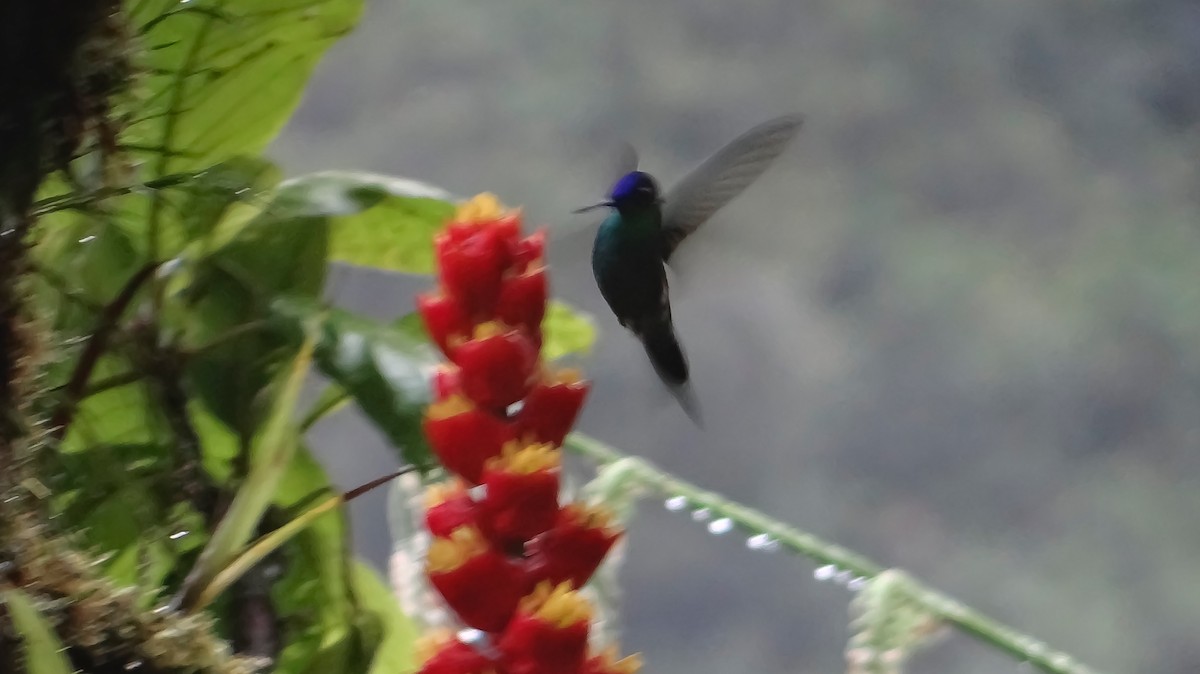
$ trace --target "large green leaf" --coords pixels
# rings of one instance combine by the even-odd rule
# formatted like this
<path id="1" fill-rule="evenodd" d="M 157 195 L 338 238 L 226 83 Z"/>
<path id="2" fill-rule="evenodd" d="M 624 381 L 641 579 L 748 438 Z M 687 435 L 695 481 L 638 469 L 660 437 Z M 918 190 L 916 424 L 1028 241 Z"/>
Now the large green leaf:
<path id="1" fill-rule="evenodd" d="M 454 212 L 453 197 L 441 189 L 420 182 L 385 175 L 355 172 L 330 171 L 307 175 L 281 184 L 280 199 L 291 207 L 304 209 L 308 214 L 330 216 L 330 260 L 402 273 L 427 274 L 433 271 L 433 235 Z"/>
<path id="2" fill-rule="evenodd" d="M 311 72 L 327 48 L 356 24 L 363 6 L 362 0 L 203 0 L 187 3 L 171 0 L 125 0 L 130 20 L 138 28 L 144 51 L 144 95 L 137 105 L 138 116 L 129 126 L 122 139 L 141 148 L 151 161 L 151 178 L 174 173 L 199 170 L 240 154 L 257 154 L 276 136 L 298 103 Z"/>
<path id="3" fill-rule="evenodd" d="M 192 3 L 173 0 L 124 0 L 132 23 L 137 27 L 144 50 L 142 54 L 143 78 L 135 100 L 136 115 L 121 135 L 121 143 L 140 161 L 139 181 L 152 182 L 170 176 L 200 172 L 239 156 L 256 156 L 276 136 L 299 101 L 311 71 L 326 49 L 355 25 L 362 10 L 362 0 L 200 0 Z M 136 195 L 122 201 L 122 224 L 149 258 L 166 259 L 175 256 L 188 241 L 188 206 L 158 190 L 144 197 Z"/>
<path id="4" fill-rule="evenodd" d="M 74 669 L 65 655 L 65 647 L 54 631 L 51 625 L 39 611 L 31 598 L 20 590 L 8 590 L 3 592 L 4 603 L 15 630 L 19 635 L 23 643 L 23 660 L 28 674 L 73 674 Z"/>
<path id="5" fill-rule="evenodd" d="M 283 298 L 274 304 L 276 314 L 287 325 L 295 325 L 322 311 L 328 312 L 323 324 L 316 360 L 321 370 L 353 396 L 361 409 L 401 452 L 407 462 L 420 465 L 428 460 L 429 453 L 421 431 L 422 410 L 429 401 L 427 373 L 438 360 L 433 348 L 404 329 L 375 322 L 338 309 L 327 310 L 315 303 Z"/>

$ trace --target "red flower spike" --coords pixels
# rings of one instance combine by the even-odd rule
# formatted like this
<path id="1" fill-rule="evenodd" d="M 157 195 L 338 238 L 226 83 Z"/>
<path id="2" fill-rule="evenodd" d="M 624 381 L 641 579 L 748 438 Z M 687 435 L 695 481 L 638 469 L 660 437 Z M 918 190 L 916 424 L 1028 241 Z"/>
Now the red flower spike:
<path id="1" fill-rule="evenodd" d="M 614 522 L 613 514 L 604 507 L 573 503 L 562 508 L 553 527 L 526 545 L 531 582 L 545 581 L 556 584 L 569 581 L 575 588 L 581 588 L 591 577 L 623 532 Z"/>
<path id="2" fill-rule="evenodd" d="M 422 663 L 417 674 L 494 674 L 497 666 L 493 661 L 459 640 L 448 630 L 439 630 L 418 639 L 415 648 L 418 662 Z"/>
<path id="3" fill-rule="evenodd" d="M 473 338 L 452 346 L 450 357 L 460 368 L 460 381 L 463 393 L 478 405 L 489 410 L 501 410 L 524 397 L 536 381 L 538 349 L 525 333 L 496 321 L 488 321 L 477 326 Z"/>
<path id="4" fill-rule="evenodd" d="M 539 441 L 561 445 L 574 424 L 590 388 L 590 384 L 578 370 L 563 369 L 552 373 L 543 373 L 541 379 L 530 391 L 521 410 L 515 417 L 520 435 L 530 434 Z"/>
<path id="5" fill-rule="evenodd" d="M 454 298 L 442 293 L 436 294 L 422 294 L 417 296 L 417 309 L 423 321 L 427 332 L 444 354 L 449 354 L 449 343 L 453 337 L 461 337 L 470 333 L 472 324 L 466 313 Z"/>
<path id="6" fill-rule="evenodd" d="M 561 451 L 548 444 L 532 444 L 522 447 L 514 441 L 503 446 L 502 455 L 487 462 L 482 479 L 487 493 L 478 505 L 489 535 L 502 546 L 518 545 L 548 530 L 558 518 L 558 496 L 561 468 Z"/>
<path id="7" fill-rule="evenodd" d="M 451 395 L 460 392 L 460 374 L 457 367 L 449 364 L 440 364 L 436 367 L 433 379 L 433 396 L 435 401 L 443 401 Z"/>
<path id="8" fill-rule="evenodd" d="M 642 667 L 642 658 L 638 653 L 619 659 L 619 651 L 615 646 L 611 646 L 600 653 L 589 658 L 585 664 L 581 674 L 637 674 Z"/>
<path id="9" fill-rule="evenodd" d="M 540 334 L 542 321 L 545 315 L 548 290 L 544 267 L 538 266 L 529 269 L 519 275 L 508 277 L 503 281 L 496 308 L 496 315 L 506 324 L 522 328 L 530 335 Z"/>
<path id="10" fill-rule="evenodd" d="M 466 526 L 473 526 L 477 524 L 477 508 L 462 482 L 456 478 L 427 488 L 425 495 L 425 520 L 427 528 L 433 536 L 447 537 L 456 529 Z"/>
<path id="11" fill-rule="evenodd" d="M 515 438 L 515 427 L 485 411 L 479 409 L 462 395 L 454 394 L 442 401 L 433 404 L 427 408 L 423 424 L 425 435 L 438 458 L 444 467 L 474 485 L 480 482 L 485 462 L 489 459 L 500 455 L 504 443 Z"/>
<path id="12" fill-rule="evenodd" d="M 501 654 L 500 660 L 507 674 L 579 674 L 584 666 L 592 606 L 566 584 L 552 586 L 548 583 L 542 583 L 528 596 L 521 600 L 519 608 L 497 643 L 497 647 Z"/>
<path id="13" fill-rule="evenodd" d="M 431 544 L 427 556 L 427 573 L 431 583 L 464 623 L 471 627 L 487 632 L 500 632 L 509 622 L 521 597 L 524 575 L 521 569 L 487 545 L 478 529 L 468 526 L 457 529 L 448 537 L 436 537 Z"/>

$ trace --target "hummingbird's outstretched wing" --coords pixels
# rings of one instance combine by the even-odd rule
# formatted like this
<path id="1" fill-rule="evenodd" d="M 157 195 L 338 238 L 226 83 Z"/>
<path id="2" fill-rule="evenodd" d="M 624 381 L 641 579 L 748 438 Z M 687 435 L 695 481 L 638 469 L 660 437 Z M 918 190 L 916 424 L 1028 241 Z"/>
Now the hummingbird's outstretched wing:
<path id="1" fill-rule="evenodd" d="M 679 244 L 758 178 L 782 152 L 801 127 L 803 120 L 802 116 L 794 114 L 773 119 L 754 127 L 725 146 L 692 171 L 665 195 L 662 234 L 662 259 L 667 262 Z"/>

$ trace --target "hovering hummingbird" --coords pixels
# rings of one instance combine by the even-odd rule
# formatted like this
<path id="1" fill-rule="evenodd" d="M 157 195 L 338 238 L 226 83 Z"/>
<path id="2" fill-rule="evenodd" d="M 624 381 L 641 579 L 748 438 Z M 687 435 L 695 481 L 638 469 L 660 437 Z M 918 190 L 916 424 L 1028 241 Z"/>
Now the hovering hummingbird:
<path id="1" fill-rule="evenodd" d="M 638 169 L 637 153 L 626 144 L 621 160 L 620 176 L 612 187 L 607 201 L 573 211 L 577 214 L 604 207 L 612 209 L 596 233 L 592 254 L 593 273 L 600 292 L 622 326 L 631 331 L 641 342 L 659 377 L 670 389 L 693 420 L 699 424 L 699 410 L 690 389 L 688 363 L 674 329 L 665 267 L 679 244 L 752 183 L 768 168 L 800 129 L 803 117 L 789 114 L 761 124 L 744 133 L 703 162 L 663 196 L 653 176 Z"/>

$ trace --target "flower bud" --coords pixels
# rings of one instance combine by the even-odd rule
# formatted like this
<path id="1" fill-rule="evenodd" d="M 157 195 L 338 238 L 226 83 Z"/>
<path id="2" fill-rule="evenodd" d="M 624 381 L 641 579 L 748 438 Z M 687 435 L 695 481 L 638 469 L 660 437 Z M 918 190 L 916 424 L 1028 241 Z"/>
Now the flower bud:
<path id="1" fill-rule="evenodd" d="M 526 546 L 531 581 L 547 581 L 554 584 L 569 582 L 576 588 L 581 588 L 589 580 L 623 532 L 615 523 L 611 512 L 600 506 L 590 506 L 579 503 L 571 503 L 562 508 L 552 528 L 530 541 Z"/>
<path id="2" fill-rule="evenodd" d="M 522 599 L 515 615 L 497 643 L 504 669 L 507 674 L 579 674 L 584 664 L 592 610 L 587 601 L 565 584 L 554 586 L 543 582 L 529 595 Z"/>
<path id="3" fill-rule="evenodd" d="M 515 428 L 505 421 L 478 408 L 463 396 L 455 394 L 428 407 L 423 423 L 425 434 L 434 452 L 444 467 L 474 485 L 479 484 L 486 460 L 500 455 L 503 444 L 515 437 Z"/>
<path id="4" fill-rule="evenodd" d="M 524 397 L 536 380 L 538 354 L 536 345 L 521 331 L 498 322 L 493 321 L 477 325 L 473 338 L 451 346 L 451 358 L 460 368 L 460 383 L 464 394 L 479 406 L 487 410 L 500 411 Z"/>
<path id="5" fill-rule="evenodd" d="M 491 459 L 486 463 L 483 476 L 486 492 L 479 506 L 489 534 L 503 547 L 523 543 L 549 529 L 554 523 L 558 514 L 558 495 L 561 467 L 561 451 L 548 444 L 533 444 L 522 447 L 516 441 L 505 444 L 500 457 Z"/>
<path id="6" fill-rule="evenodd" d="M 543 372 L 541 378 L 530 391 L 521 410 L 515 418 L 520 435 L 530 434 L 539 441 L 561 445 L 575 422 L 590 388 L 590 384 L 579 371 L 572 369 L 562 369 L 552 373 Z"/>
<path id="7" fill-rule="evenodd" d="M 464 337 L 470 333 L 472 324 L 464 310 L 454 298 L 443 293 L 424 293 L 417 296 L 417 308 L 429 336 L 444 354 L 449 354 L 449 345 L 452 339 Z"/>
<path id="8" fill-rule="evenodd" d="M 455 530 L 461 527 L 477 525 L 477 508 L 462 482 L 456 478 L 442 483 L 431 485 L 425 491 L 425 519 L 427 528 L 433 536 L 448 537 Z"/>
<path id="9" fill-rule="evenodd" d="M 496 308 L 496 314 L 500 320 L 509 325 L 521 328 L 529 335 L 540 335 L 542 322 L 545 315 L 548 291 L 545 267 L 536 266 L 518 275 L 509 276 L 503 280 Z"/>
<path id="10" fill-rule="evenodd" d="M 432 585 L 465 624 L 480 630 L 494 633 L 503 630 L 510 620 L 520 598 L 524 576 L 522 571 L 501 554 L 490 548 L 476 528 L 467 526 L 457 529 L 448 537 L 436 537 L 431 544 L 427 556 L 427 574 Z"/>

